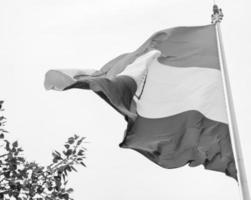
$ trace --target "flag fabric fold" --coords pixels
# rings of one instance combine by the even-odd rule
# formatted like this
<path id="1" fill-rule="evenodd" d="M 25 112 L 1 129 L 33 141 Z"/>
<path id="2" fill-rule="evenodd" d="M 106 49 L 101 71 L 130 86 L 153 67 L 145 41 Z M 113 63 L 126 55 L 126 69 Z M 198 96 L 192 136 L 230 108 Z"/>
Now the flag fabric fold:
<path id="1" fill-rule="evenodd" d="M 178 27 L 160 31 L 153 35 L 141 46 L 134 52 L 123 54 L 112 60 L 99 70 L 51 70 L 46 73 L 45 84 L 45 89 L 66 90 L 75 88 L 84 89 L 90 89 L 96 93 L 120 113 L 124 116 L 128 123 L 124 138 L 119 147 L 132 149 L 140 153 L 155 163 L 165 168 L 177 168 L 185 165 L 194 166 L 203 165 L 207 169 L 223 172 L 237 180 L 237 173 L 230 139 L 224 94 L 219 61 L 215 29 L 215 24 L 195 27 Z"/>

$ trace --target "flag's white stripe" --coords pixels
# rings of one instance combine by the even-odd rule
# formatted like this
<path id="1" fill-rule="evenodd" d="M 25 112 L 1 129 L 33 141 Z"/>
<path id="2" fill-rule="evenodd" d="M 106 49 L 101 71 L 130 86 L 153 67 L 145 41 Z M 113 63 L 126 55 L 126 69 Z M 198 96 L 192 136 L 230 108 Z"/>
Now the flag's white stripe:
<path id="1" fill-rule="evenodd" d="M 143 93 L 140 100 L 137 103 L 137 113 L 143 117 L 150 118 L 161 118 L 171 116 L 185 111 L 196 110 L 200 112 L 210 119 L 225 123 L 227 123 L 226 109 L 222 81 L 220 71 L 215 69 L 195 67 L 184 68 L 180 68 L 164 65 L 160 63 L 155 59 L 148 68 L 148 73 L 146 82 Z"/>
<path id="2" fill-rule="evenodd" d="M 63 70 L 57 69 L 59 70 L 51 70 L 47 72 L 45 76 L 45 80 L 44 84 L 45 88 L 49 90 L 50 89 L 58 90 L 60 91 L 74 83 L 76 81 L 75 77 L 80 76 L 90 76 L 96 73 L 97 71 L 98 70 L 86 69 L 82 70 L 74 69 L 61 69 Z"/>
<path id="3" fill-rule="evenodd" d="M 152 50 L 143 55 L 139 57 L 131 64 L 126 67 L 118 76 L 122 75 L 126 75 L 129 76 L 134 79 L 137 85 L 136 97 L 137 96 L 139 96 L 141 94 L 143 87 L 144 82 L 148 72 L 148 68 L 152 63 L 154 60 L 158 58 L 161 54 L 161 52 L 157 50 Z"/>
<path id="4" fill-rule="evenodd" d="M 160 54 L 160 51 L 153 50 L 137 58 L 132 64 L 128 65 L 122 73 L 118 74 L 118 76 L 125 75 L 132 77 L 137 83 L 137 90 L 136 94 L 138 97 L 141 93 L 146 78 L 146 83 L 141 97 L 139 101 L 137 101 L 137 113 L 143 117 L 150 118 L 161 118 L 170 116 L 191 110 L 196 110 L 200 112 L 210 119 L 225 123 L 227 123 L 226 108 L 224 99 L 222 81 L 220 71 L 216 69 L 196 67 L 183 68 L 164 65 L 158 62 L 157 59 Z M 53 89 L 62 90 L 77 80 L 73 78 L 77 75 L 92 75 L 94 72 L 90 72 L 75 70 L 71 71 L 59 70 L 53 70 L 47 73 L 46 78 L 45 85 L 47 89 Z"/>

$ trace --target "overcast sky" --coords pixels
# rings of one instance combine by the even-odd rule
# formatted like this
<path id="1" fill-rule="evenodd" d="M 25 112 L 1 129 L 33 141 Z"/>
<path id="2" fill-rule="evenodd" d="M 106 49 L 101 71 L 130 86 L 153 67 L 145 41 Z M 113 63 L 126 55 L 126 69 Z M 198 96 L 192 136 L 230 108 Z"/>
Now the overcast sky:
<path id="1" fill-rule="evenodd" d="M 104 1 L 86 0 L 0 0 L 0 88 L 1 94 L 0 99 L 5 100 L 5 114 L 8 119 L 7 127 L 11 134 L 11 138 L 19 140 L 25 151 L 25 157 L 30 160 L 34 160 L 42 164 L 46 164 L 50 162 L 52 151 L 62 149 L 64 142 L 70 135 L 77 134 L 88 138 L 86 168 L 78 168 L 79 172 L 72 175 L 69 184 L 75 189 L 74 196 L 76 200 L 140 200 L 164 200 L 168 199 L 177 200 L 183 199 L 204 200 L 234 200 L 238 199 L 238 188 L 236 182 L 222 173 L 205 170 L 201 167 L 192 168 L 186 167 L 170 170 L 159 167 L 141 155 L 131 150 L 122 149 L 117 146 L 122 139 L 126 124 L 122 116 L 91 91 L 73 90 L 65 92 L 47 91 L 43 87 L 44 76 L 47 70 L 51 69 L 78 68 L 82 69 L 89 68 L 98 69 L 109 60 L 120 54 L 134 50 L 156 31 L 175 26 L 204 25 L 210 23 L 210 18 L 213 1 L 207 0 L 108 0 Z M 249 126 L 251 122 L 251 68 L 250 64 L 251 40 L 250 12 L 251 6 L 250 0 L 239 0 L 237 1 L 217 1 L 222 8 L 225 16 L 222 25 L 223 36 L 232 89 L 244 156 L 249 181 L 251 185 L 251 135 Z"/>

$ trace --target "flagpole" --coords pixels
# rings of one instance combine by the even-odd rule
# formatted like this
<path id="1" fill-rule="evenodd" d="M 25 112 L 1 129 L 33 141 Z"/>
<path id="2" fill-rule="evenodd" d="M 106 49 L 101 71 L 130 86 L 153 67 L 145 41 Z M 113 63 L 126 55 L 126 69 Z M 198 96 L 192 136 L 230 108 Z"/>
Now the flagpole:
<path id="1" fill-rule="evenodd" d="M 250 200 L 250 196 L 249 191 L 246 174 L 244 165 L 243 156 L 240 143 L 240 139 L 237 124 L 234 108 L 232 95 L 230 86 L 230 82 L 227 69 L 226 61 L 223 44 L 221 31 L 220 27 L 220 23 L 223 17 L 222 10 L 217 7 L 219 6 L 215 5 L 213 7 L 212 23 L 215 24 L 216 28 L 216 34 L 220 60 L 223 82 L 224 91 L 225 95 L 229 125 L 231 139 L 231 143 L 232 143 L 235 160 L 236 166 L 237 168 L 238 182 L 242 200 Z"/>

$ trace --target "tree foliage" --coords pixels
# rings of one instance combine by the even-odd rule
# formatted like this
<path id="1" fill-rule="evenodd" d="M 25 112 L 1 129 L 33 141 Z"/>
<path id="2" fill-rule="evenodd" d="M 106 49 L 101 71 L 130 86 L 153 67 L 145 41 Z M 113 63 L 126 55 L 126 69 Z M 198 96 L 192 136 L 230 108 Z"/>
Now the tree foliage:
<path id="1" fill-rule="evenodd" d="M 28 162 L 23 156 L 23 150 L 17 141 L 11 142 L 6 137 L 7 132 L 4 128 L 5 120 L 6 120 L 4 116 L 0 116 L 0 200 L 67 200 L 72 199 L 70 196 L 74 189 L 67 187 L 68 179 L 67 181 L 68 172 L 77 171 L 75 167 L 77 165 L 85 165 L 83 161 L 85 158 L 85 149 L 82 145 L 85 138 L 75 135 L 69 138 L 65 144 L 63 152 L 54 151 L 52 154 L 52 161 L 50 165 L 46 166 L 42 166 L 35 162 Z M 0 101 L 0 112 L 3 111 L 2 107 L 3 101 Z"/>

